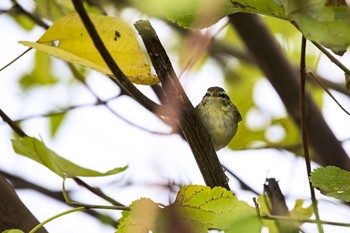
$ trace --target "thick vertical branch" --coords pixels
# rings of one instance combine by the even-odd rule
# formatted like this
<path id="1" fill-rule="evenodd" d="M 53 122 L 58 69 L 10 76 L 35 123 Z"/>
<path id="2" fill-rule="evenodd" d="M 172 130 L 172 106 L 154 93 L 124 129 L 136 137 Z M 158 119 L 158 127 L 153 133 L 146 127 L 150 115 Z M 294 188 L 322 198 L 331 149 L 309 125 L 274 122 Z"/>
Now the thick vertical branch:
<path id="1" fill-rule="evenodd" d="M 280 49 L 276 44 L 272 36 L 256 15 L 237 13 L 230 16 L 230 21 L 242 38 L 247 47 L 259 66 L 273 86 L 279 95 L 289 113 L 296 124 L 300 127 L 300 107 L 298 99 L 300 87 L 300 84 L 297 73 L 283 55 Z M 337 139 L 323 118 L 319 110 L 308 93 L 306 93 L 305 102 L 307 107 L 306 111 L 306 125 L 310 144 L 316 153 L 316 161 L 323 165 L 334 165 L 350 171 L 350 162 L 349 158 L 341 144 Z"/>
<path id="2" fill-rule="evenodd" d="M 212 187 L 221 186 L 229 189 L 228 183 L 215 151 L 211 143 L 209 136 L 204 127 L 195 110 L 184 91 L 177 77 L 169 59 L 156 33 L 149 22 L 140 20 L 135 25 L 142 38 L 144 43 L 158 76 L 161 81 L 168 104 L 177 112 L 178 118 L 178 123 L 184 134 L 192 150 L 203 177 L 207 185 Z"/>

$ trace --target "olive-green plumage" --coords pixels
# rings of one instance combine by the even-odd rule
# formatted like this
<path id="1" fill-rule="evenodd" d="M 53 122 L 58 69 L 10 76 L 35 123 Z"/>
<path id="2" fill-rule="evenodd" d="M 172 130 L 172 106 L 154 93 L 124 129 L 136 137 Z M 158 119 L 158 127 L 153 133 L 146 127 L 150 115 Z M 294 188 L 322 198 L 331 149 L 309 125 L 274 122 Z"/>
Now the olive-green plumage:
<path id="1" fill-rule="evenodd" d="M 242 119 L 241 115 L 236 106 L 232 103 L 230 99 L 226 93 L 222 88 L 218 87 L 210 87 L 207 91 L 201 102 L 195 107 L 200 117 L 210 136 L 215 149 L 217 151 L 226 146 L 231 140 L 237 132 L 238 124 Z"/>

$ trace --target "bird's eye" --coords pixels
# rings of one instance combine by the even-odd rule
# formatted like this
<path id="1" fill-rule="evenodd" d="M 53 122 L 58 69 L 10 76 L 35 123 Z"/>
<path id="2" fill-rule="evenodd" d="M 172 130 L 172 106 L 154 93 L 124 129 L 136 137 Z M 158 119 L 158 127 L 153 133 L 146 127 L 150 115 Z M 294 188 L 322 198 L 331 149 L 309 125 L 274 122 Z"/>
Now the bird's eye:
<path id="1" fill-rule="evenodd" d="M 220 92 L 219 97 L 224 98 L 228 98 L 227 94 L 225 93 L 221 93 Z"/>
<path id="2" fill-rule="evenodd" d="M 212 95 L 208 92 L 207 91 L 204 97 L 208 97 Z"/>

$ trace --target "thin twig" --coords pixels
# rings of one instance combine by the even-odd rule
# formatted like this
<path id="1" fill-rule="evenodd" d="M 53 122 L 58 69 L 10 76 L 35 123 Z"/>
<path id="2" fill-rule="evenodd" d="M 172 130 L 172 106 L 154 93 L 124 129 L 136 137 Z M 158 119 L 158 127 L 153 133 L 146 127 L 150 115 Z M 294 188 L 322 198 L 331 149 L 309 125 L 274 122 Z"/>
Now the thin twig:
<path id="1" fill-rule="evenodd" d="M 302 148 L 302 144 L 300 143 L 294 143 L 296 144 L 284 145 L 275 145 L 273 144 L 264 146 L 252 147 L 248 147 L 244 149 L 249 150 L 260 150 L 269 149 L 280 150 L 284 150 L 292 152 L 295 154 L 297 154 L 297 150 L 298 151 Z"/>
<path id="2" fill-rule="evenodd" d="M 126 94 L 128 93 L 124 93 L 121 89 L 121 93 L 117 96 L 106 101 L 103 101 L 93 90 L 86 82 L 84 77 L 77 69 L 73 64 L 69 63 L 68 64 L 68 65 L 73 74 L 73 75 L 90 93 L 95 97 L 97 101 L 95 105 L 99 105 L 100 104 L 107 108 L 110 112 L 121 120 L 130 125 L 136 128 L 149 133 L 157 135 L 170 135 L 173 133 L 158 132 L 152 131 L 134 123 L 130 121 L 126 118 L 117 113 L 114 109 L 109 106 L 109 101 L 122 95 L 122 94 Z M 158 119 L 162 120 L 162 117 Z"/>
<path id="3" fill-rule="evenodd" d="M 322 53 L 328 57 L 330 61 L 331 61 L 347 74 L 349 77 L 350 75 L 350 70 L 343 64 L 334 56 L 325 48 L 321 45 L 318 43 L 314 41 L 311 41 Z"/>
<path id="4" fill-rule="evenodd" d="M 24 55 L 33 48 L 29 48 L 26 50 L 21 54 L 7 64 L 0 69 L 0 73 L 2 71 L 11 65 Z"/>
<path id="5" fill-rule="evenodd" d="M 221 166 L 225 169 L 224 170 L 227 172 L 237 180 L 242 188 L 246 190 L 250 191 L 257 195 L 260 195 L 260 193 L 259 193 L 251 187 L 245 182 L 241 179 L 235 174 L 234 173 L 234 172 L 229 169 L 224 165 L 221 162 Z"/>
<path id="6" fill-rule="evenodd" d="M 65 185 L 66 178 L 64 178 L 63 181 L 62 186 L 62 190 L 63 196 L 65 201 L 68 206 L 79 207 L 84 207 L 88 209 L 91 208 L 106 209 L 125 210 L 129 210 L 129 207 L 126 206 L 118 202 L 104 194 L 103 192 L 97 189 L 90 186 L 80 179 L 78 178 L 73 178 L 77 184 L 78 184 L 84 187 L 93 193 L 109 202 L 115 206 L 106 206 L 89 204 L 73 201 L 70 198 L 66 190 Z"/>
<path id="7" fill-rule="evenodd" d="M 41 18 L 36 15 L 33 14 L 25 10 L 17 1 L 13 0 L 12 0 L 13 4 L 14 4 L 12 10 L 18 11 L 17 12 L 25 15 L 26 16 L 39 26 L 44 27 L 42 28 L 46 29 L 50 26 L 48 24 L 44 22 Z"/>
<path id="8" fill-rule="evenodd" d="M 116 98 L 117 97 L 113 97 L 107 100 L 97 101 L 93 103 L 89 103 L 77 105 L 74 105 L 63 108 L 62 107 L 60 111 L 52 111 L 45 113 L 41 114 L 37 114 L 29 115 L 19 119 L 13 120 L 16 123 L 18 123 L 26 121 L 37 118 L 48 117 L 56 116 L 59 115 L 64 114 L 70 111 L 79 109 L 80 108 L 95 106 L 101 105 L 106 103 Z"/>
<path id="9" fill-rule="evenodd" d="M 308 219 L 301 219 L 285 216 L 267 215 L 261 215 L 259 216 L 263 219 L 270 220 L 285 220 L 297 222 L 302 223 L 314 223 L 318 224 L 319 223 L 327 225 L 341 226 L 346 227 L 350 227 L 350 223 L 345 223 L 329 221 L 318 220 Z"/>
<path id="10" fill-rule="evenodd" d="M 329 80 L 322 76 L 318 74 L 317 77 L 322 84 L 327 88 L 335 91 L 344 95 L 348 97 L 350 97 L 350 93 L 346 88 L 344 83 L 339 83 L 332 81 Z M 311 79 L 312 83 L 311 81 L 312 84 L 316 84 L 318 83 L 312 80 Z"/>
<path id="11" fill-rule="evenodd" d="M 78 177 L 72 179 L 79 185 L 85 188 L 96 195 L 107 201 L 113 205 L 116 206 L 125 206 L 107 195 L 99 189 L 97 188 L 92 187 L 85 182 L 79 178 L 76 178 Z"/>
<path id="12" fill-rule="evenodd" d="M 78 202 L 72 201 L 69 206 L 74 207 L 83 207 L 87 209 L 95 209 L 112 210 L 130 210 L 130 208 L 126 206 L 115 206 L 97 205 L 89 204 Z"/>
<path id="13" fill-rule="evenodd" d="M 7 115 L 6 113 L 1 110 L 3 109 L 0 109 L 0 117 L 10 126 L 13 131 L 17 133 L 20 137 L 25 137 L 27 136 L 25 132 L 8 116 Z"/>
<path id="14" fill-rule="evenodd" d="M 21 177 L 7 172 L 2 170 L 0 170 L 0 175 L 1 175 L 10 181 L 12 185 L 15 189 L 28 189 L 36 191 L 42 194 L 61 202 L 65 202 L 62 195 L 62 191 L 55 191 L 51 190 L 32 182 L 25 179 Z"/>
<path id="15" fill-rule="evenodd" d="M 327 56 L 330 60 L 331 61 L 341 69 L 348 75 L 350 75 L 350 70 L 343 64 L 334 56 L 324 47 L 317 42 L 315 41 L 311 41 L 323 54 Z M 292 24 L 301 32 L 302 32 L 299 27 L 296 23 L 295 21 L 291 21 Z"/>
<path id="16" fill-rule="evenodd" d="M 63 191 L 53 191 L 27 180 L 23 178 L 9 173 L 4 171 L 0 170 L 0 174 L 10 181 L 12 185 L 16 189 L 28 189 L 33 190 L 56 200 L 63 203 L 66 203 L 63 197 L 62 192 Z M 94 210 L 90 209 L 83 213 L 85 213 L 90 215 L 97 219 L 103 219 L 103 222 L 114 227 L 118 226 L 118 222 L 116 221 L 110 216 L 106 214 L 100 213 Z"/>
<path id="17" fill-rule="evenodd" d="M 307 134 L 306 117 L 305 94 L 306 67 L 306 44 L 307 40 L 303 35 L 302 40 L 301 50 L 300 65 L 300 109 L 301 129 L 302 139 L 304 154 L 305 161 L 307 172 L 307 177 L 309 177 L 312 171 L 311 170 L 311 161 L 309 153 L 308 144 Z M 320 219 L 317 202 L 315 192 L 310 181 L 309 180 L 309 185 L 311 196 L 313 208 L 317 222 L 318 229 L 319 233 L 323 233 L 324 232 L 321 222 L 320 224 Z"/>
<path id="18" fill-rule="evenodd" d="M 132 126 L 146 132 L 157 135 L 170 135 L 173 133 L 158 132 L 147 129 L 130 121 L 119 114 L 111 108 L 108 104 L 110 101 L 118 97 L 113 97 L 107 100 L 101 100 L 98 96 L 85 81 L 84 78 L 76 68 L 75 66 L 70 63 L 67 63 L 75 78 L 87 88 L 87 89 L 97 100 L 95 103 L 78 105 L 67 107 L 64 109 L 60 111 L 51 112 L 43 114 L 37 114 L 25 117 L 25 118 L 14 120 L 15 123 L 18 123 L 27 120 L 40 117 L 47 117 L 59 115 L 63 114 L 71 110 L 77 109 L 78 108 L 92 106 L 103 105 L 114 115 L 123 121 Z M 24 52 L 10 62 L 0 69 L 0 72 L 5 69 L 16 61 L 33 48 L 29 48 Z"/>
<path id="19" fill-rule="evenodd" d="M 250 54 L 246 52 L 242 49 L 234 46 L 230 43 L 223 41 L 213 39 L 208 48 L 208 52 L 213 58 L 220 59 L 220 56 L 231 56 L 245 63 L 253 65 L 258 65 L 256 61 L 252 57 Z M 325 79 L 326 78 L 318 77 L 327 87 L 343 94 L 349 97 L 350 93 L 346 89 L 343 84 L 339 84 Z M 182 35 L 188 36 L 189 32 L 185 29 L 176 25 L 168 23 L 169 25 Z M 198 33 L 199 41 L 204 40 L 204 35 Z M 226 67 L 226 63 L 221 64 Z M 295 67 L 296 71 L 299 67 Z"/>
<path id="20" fill-rule="evenodd" d="M 230 19 L 237 32 L 242 38 L 247 48 L 254 58 L 254 59 L 277 92 L 294 122 L 300 127 L 300 102 L 298 98 L 295 98 L 296 93 L 300 93 L 300 79 L 299 74 L 282 53 L 280 46 L 277 46 L 271 34 L 258 16 L 253 14 L 236 13 L 230 15 Z M 341 144 L 335 136 L 333 132 L 325 121 L 319 109 L 311 97 L 309 93 L 305 93 L 308 112 L 307 125 L 310 145 L 313 149 L 315 153 L 314 160 L 318 161 L 321 165 L 327 165 L 331 164 L 350 171 L 350 162 L 349 157 Z M 256 38 L 259 38 L 259 43 L 256 42 Z"/>
<path id="21" fill-rule="evenodd" d="M 253 197 L 253 202 L 255 207 L 256 213 L 256 214 L 260 219 L 261 217 L 261 216 L 259 204 L 256 197 Z"/>
<path id="22" fill-rule="evenodd" d="M 105 100 L 97 101 L 93 103 L 90 103 L 78 105 L 69 106 L 65 108 L 62 108 L 61 111 L 54 111 L 46 113 L 29 115 L 19 119 L 13 120 L 16 124 L 33 119 L 46 117 L 50 117 L 65 114 L 68 112 L 82 108 L 87 107 L 102 105 L 106 107 L 111 113 L 126 123 L 138 129 L 151 134 L 157 135 L 168 136 L 173 134 L 173 132 L 163 132 L 151 130 L 144 127 L 128 120 L 128 119 L 120 115 L 109 106 L 108 102 L 118 97 L 112 97 L 112 98 Z M 1 126 L 1 121 L 0 124 Z"/>
<path id="23" fill-rule="evenodd" d="M 121 89 L 127 93 L 138 102 L 147 109 L 152 112 L 159 115 L 166 116 L 173 116 L 174 114 L 172 109 L 168 107 L 160 105 L 156 103 L 150 99 L 137 89 L 130 81 L 118 66 L 109 52 L 98 34 L 96 29 L 88 15 L 81 1 L 79 0 L 72 0 L 74 7 L 76 11 L 79 15 L 94 44 L 97 50 L 98 50 L 104 61 L 115 77 L 110 79 L 118 85 Z"/>
<path id="24" fill-rule="evenodd" d="M 350 111 L 349 113 L 337 100 L 328 89 L 321 81 L 317 76 L 313 74 L 313 72 L 309 71 L 311 72 L 307 72 L 306 76 L 311 76 L 323 89 L 335 102 L 347 115 L 350 115 Z"/>

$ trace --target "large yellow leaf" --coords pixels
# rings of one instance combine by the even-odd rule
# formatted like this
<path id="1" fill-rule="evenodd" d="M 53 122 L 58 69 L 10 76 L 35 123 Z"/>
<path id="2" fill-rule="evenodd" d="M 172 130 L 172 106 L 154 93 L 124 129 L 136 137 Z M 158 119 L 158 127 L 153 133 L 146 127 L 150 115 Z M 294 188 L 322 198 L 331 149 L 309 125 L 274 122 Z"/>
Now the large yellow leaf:
<path id="1" fill-rule="evenodd" d="M 19 43 L 33 48 L 69 62 L 82 65 L 91 68 L 108 75 L 113 76 L 111 72 L 103 60 L 101 56 L 95 47 L 82 22 L 77 14 L 71 14 L 56 21 L 41 37 L 37 42 L 21 41 Z M 91 14 L 89 15 L 105 45 L 120 68 L 132 82 L 139 84 L 144 84 L 151 85 L 158 82 L 158 78 L 150 74 L 150 66 L 146 63 L 146 59 L 142 50 L 137 40 L 136 35 L 131 27 L 120 19 L 114 17 Z"/>

